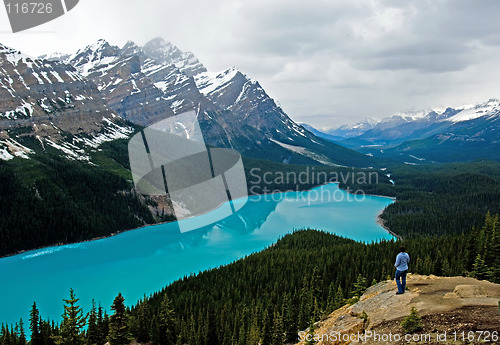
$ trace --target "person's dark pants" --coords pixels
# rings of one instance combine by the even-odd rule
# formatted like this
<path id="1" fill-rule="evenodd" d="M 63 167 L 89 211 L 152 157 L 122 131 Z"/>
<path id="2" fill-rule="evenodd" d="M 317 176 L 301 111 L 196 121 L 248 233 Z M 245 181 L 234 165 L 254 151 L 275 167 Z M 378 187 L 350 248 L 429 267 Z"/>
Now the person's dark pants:
<path id="1" fill-rule="evenodd" d="M 406 277 L 408 270 L 402 271 L 396 270 L 395 279 L 396 279 L 396 283 L 398 288 L 398 292 L 401 293 L 401 294 L 405 292 L 406 284 Z"/>

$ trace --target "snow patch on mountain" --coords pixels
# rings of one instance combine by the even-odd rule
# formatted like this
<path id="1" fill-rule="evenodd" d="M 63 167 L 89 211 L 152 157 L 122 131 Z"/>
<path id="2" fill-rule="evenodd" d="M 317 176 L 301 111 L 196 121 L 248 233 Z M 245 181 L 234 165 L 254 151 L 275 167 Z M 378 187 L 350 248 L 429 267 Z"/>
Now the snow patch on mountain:
<path id="1" fill-rule="evenodd" d="M 334 129 L 328 130 L 323 132 L 323 133 L 334 136 L 341 137 L 345 137 L 345 138 L 357 136 L 375 127 L 378 122 L 376 119 L 368 118 L 352 125 L 342 125 Z"/>
<path id="2" fill-rule="evenodd" d="M 29 159 L 28 154 L 33 154 L 34 152 L 30 149 L 24 146 L 15 140 L 11 138 L 6 138 L 8 139 L 0 140 L 0 160 L 9 160 L 15 157 L 21 157 L 19 158 Z"/>
<path id="3" fill-rule="evenodd" d="M 290 151 L 300 154 L 304 156 L 312 159 L 322 164 L 327 165 L 335 165 L 329 158 L 321 154 L 316 153 L 304 147 L 287 144 L 274 139 L 270 139 L 270 141 Z"/>
<path id="4" fill-rule="evenodd" d="M 9 111 L 3 112 L 5 113 L 0 112 L 0 118 L 3 117 L 7 119 L 14 120 L 21 118 L 27 118 L 32 117 L 33 111 L 33 105 L 23 100 L 21 100 L 22 103 L 14 109 Z"/>
<path id="5" fill-rule="evenodd" d="M 492 110 L 498 110 L 500 103 L 500 99 L 491 99 L 486 102 L 472 106 L 466 108 L 457 114 L 449 118 L 444 120 L 455 123 L 459 122 L 468 121 L 479 118 L 484 116 L 489 115 L 494 111 Z"/>
<path id="6" fill-rule="evenodd" d="M 89 149 L 94 150 L 104 143 L 107 142 L 119 139 L 124 139 L 129 138 L 134 131 L 133 127 L 125 126 L 121 126 L 108 119 L 103 117 L 103 122 L 105 125 L 102 130 L 102 132 L 95 135 L 87 136 L 89 135 L 76 135 L 72 137 L 71 142 L 67 140 L 63 139 L 56 142 L 49 138 L 41 138 L 37 136 L 42 145 L 46 143 L 50 146 L 62 152 L 67 159 L 74 160 L 85 161 L 91 164 L 90 160 Z"/>
<path id="7" fill-rule="evenodd" d="M 230 86 L 233 80 L 238 74 L 238 73 L 242 74 L 239 70 L 234 67 L 232 67 L 220 73 L 207 72 L 201 73 L 194 77 L 197 86 L 202 94 L 206 96 L 212 94 L 214 91 L 223 89 Z"/>
<path id="8" fill-rule="evenodd" d="M 68 57 L 65 62 L 69 63 L 75 67 L 82 75 L 87 76 L 96 66 L 103 65 L 107 65 L 113 62 L 119 55 L 119 48 L 115 46 L 111 46 L 105 39 L 100 39 L 96 42 L 89 45 L 83 49 L 79 50 L 74 54 Z"/>

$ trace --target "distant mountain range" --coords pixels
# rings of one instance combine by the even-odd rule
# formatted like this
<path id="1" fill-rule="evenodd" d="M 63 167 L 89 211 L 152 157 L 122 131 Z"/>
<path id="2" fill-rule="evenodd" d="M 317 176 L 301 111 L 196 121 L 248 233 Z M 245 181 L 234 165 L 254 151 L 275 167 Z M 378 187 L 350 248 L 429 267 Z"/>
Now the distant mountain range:
<path id="1" fill-rule="evenodd" d="M 191 52 L 184 52 L 160 38 L 155 38 L 141 47 L 130 41 L 120 48 L 101 39 L 71 55 L 56 53 L 35 58 L 28 57 L 13 49 L 0 45 L 0 158 L 9 159 L 15 156 L 28 157 L 32 150 L 21 143 L 23 137 L 36 137 L 41 145 L 48 144 L 60 149 L 62 154 L 68 158 L 86 160 L 85 151 L 104 141 L 130 136 L 133 130 L 132 125 L 147 126 L 165 118 L 195 109 L 206 140 L 210 145 L 234 148 L 246 156 L 288 163 L 319 164 L 367 167 L 377 165 L 377 160 L 316 136 L 291 120 L 287 115 L 267 94 L 259 83 L 233 67 L 218 73 L 211 73 Z"/>
<path id="2" fill-rule="evenodd" d="M 316 135 L 372 156 L 393 159 L 411 164 L 419 164 L 425 162 L 437 162 L 470 161 L 478 159 L 487 159 L 500 160 L 500 101 L 495 98 L 482 103 L 454 108 L 449 107 L 443 111 L 436 111 L 432 110 L 407 114 L 399 114 L 388 117 L 378 122 L 366 121 L 354 126 L 343 126 L 325 133 L 319 133 L 315 131 Z"/>

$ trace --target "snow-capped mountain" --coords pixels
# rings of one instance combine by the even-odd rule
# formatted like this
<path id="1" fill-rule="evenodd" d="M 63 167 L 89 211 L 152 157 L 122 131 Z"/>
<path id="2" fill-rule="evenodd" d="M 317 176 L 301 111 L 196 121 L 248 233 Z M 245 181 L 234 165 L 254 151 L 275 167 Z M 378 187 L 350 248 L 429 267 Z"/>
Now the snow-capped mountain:
<path id="1" fill-rule="evenodd" d="M 337 137 L 346 138 L 358 136 L 367 131 L 373 128 L 378 122 L 374 119 L 369 118 L 364 120 L 353 125 L 343 125 L 337 128 L 328 131 L 325 133 Z"/>
<path id="2" fill-rule="evenodd" d="M 497 112 L 500 105 L 500 99 L 491 99 L 486 102 L 474 105 L 466 105 L 461 107 L 462 110 L 455 115 L 442 120 L 445 121 L 455 123 L 473 120 L 483 117 L 491 116 Z"/>
<path id="3" fill-rule="evenodd" d="M 144 45 L 143 50 L 146 56 L 158 62 L 165 64 L 172 64 L 182 72 L 189 77 L 208 71 L 207 70 L 204 65 L 196 58 L 192 52 L 183 52 L 174 45 L 168 42 L 166 42 L 161 38 L 155 38 Z"/>
<path id="4" fill-rule="evenodd" d="M 16 156 L 27 158 L 32 150 L 20 143 L 18 138 L 30 136 L 37 138 L 42 146 L 48 145 L 59 149 L 71 159 L 89 159 L 84 153 L 84 147 L 94 147 L 104 141 L 126 136 L 132 132 L 131 128 L 125 125 L 108 106 L 96 86 L 81 75 L 72 66 L 55 61 L 43 60 L 29 57 L 13 49 L 0 45 L 0 156 L 4 159 L 10 159 Z"/>
<path id="5" fill-rule="evenodd" d="M 341 141 L 345 138 L 344 137 L 336 136 L 328 134 L 329 131 L 321 132 L 323 131 L 318 130 L 310 125 L 305 123 L 300 123 L 300 125 L 308 131 L 319 137 L 333 142 Z"/>
<path id="6" fill-rule="evenodd" d="M 69 118 L 66 114 L 80 110 L 90 115 L 81 121 L 94 125 L 97 131 L 102 130 L 99 124 L 105 119 L 109 127 L 121 118 L 141 126 L 147 126 L 160 120 L 190 110 L 196 110 L 207 143 L 211 145 L 236 148 L 244 155 L 284 162 L 370 166 L 375 165 L 371 158 L 317 137 L 292 121 L 280 107 L 267 94 L 260 84 L 234 67 L 219 73 L 209 73 L 192 53 L 184 52 L 159 37 L 141 47 L 130 41 L 121 48 L 100 40 L 79 50 L 71 55 L 51 55 L 49 60 L 37 59 L 39 66 L 54 66 L 65 71 L 58 84 L 58 91 L 52 96 L 50 87 L 43 86 L 43 93 L 27 103 L 47 104 L 47 109 L 41 109 L 46 113 L 60 112 L 60 119 Z M 69 125 L 77 127 L 84 133 L 89 125 L 80 126 L 79 120 L 74 119 L 68 123 L 58 120 L 67 126 L 58 130 L 74 134 Z M 9 77 L 17 75 L 15 71 L 0 70 L 6 85 L 11 85 Z M 53 75 L 50 70 L 35 72 L 37 76 Z M 19 102 L 16 106 L 10 106 L 7 111 L 14 110 L 25 103 Z M 20 126 L 19 114 L 12 126 Z M 49 104 L 53 107 L 60 103 L 58 110 L 49 110 Z M 57 93 L 70 94 L 68 100 Z M 11 92 L 17 98 L 17 89 Z M 46 96 L 48 100 L 36 102 Z M 124 126 L 123 131 L 132 130 Z"/>
<path id="7" fill-rule="evenodd" d="M 444 110 L 434 110 L 430 109 L 422 111 L 404 112 L 387 117 L 377 122 L 369 121 L 364 121 L 352 126 L 344 126 L 322 133 L 309 126 L 311 132 L 328 140 L 334 141 L 365 154 L 407 162 L 412 164 L 427 161 L 452 161 L 471 160 L 481 158 L 500 159 L 500 99 L 491 99 L 474 105 L 463 105 L 455 108 L 449 107 Z"/>
<path id="8" fill-rule="evenodd" d="M 422 117 L 407 119 L 403 122 L 395 125 L 386 119 L 377 124 L 374 128 L 356 137 L 343 140 L 342 144 L 351 147 L 355 147 L 361 152 L 377 156 L 388 157 L 415 163 L 425 160 L 432 161 L 456 161 L 483 158 L 499 159 L 500 145 L 500 101 L 496 99 L 491 99 L 485 102 L 474 105 L 466 105 L 455 108 L 448 108 L 443 111 L 432 111 Z"/>
<path id="9" fill-rule="evenodd" d="M 140 47 L 129 41 L 123 48 L 114 47 L 102 40 L 79 51 L 66 61 L 71 64 L 84 75 L 94 82 L 107 100 L 109 106 L 125 119 L 142 126 L 146 126 L 161 119 L 190 110 L 196 110 L 207 141 L 211 145 L 235 148 L 245 155 L 287 162 L 338 164 L 366 161 L 366 157 L 319 139 L 309 133 L 290 119 L 284 112 L 266 93 L 259 83 L 233 67 L 219 73 L 210 73 L 191 52 L 183 52 L 173 45 L 160 38 L 156 38 Z"/>
<path id="10" fill-rule="evenodd" d="M 455 115 L 440 121 L 435 126 L 440 128 L 439 133 L 431 133 L 424 138 L 406 141 L 399 145 L 386 151 L 386 155 L 393 155 L 399 157 L 409 156 L 430 161 L 466 161 L 478 159 L 487 159 L 500 160 L 500 101 L 497 99 L 490 99 L 489 101 L 473 106 L 467 107 Z"/>

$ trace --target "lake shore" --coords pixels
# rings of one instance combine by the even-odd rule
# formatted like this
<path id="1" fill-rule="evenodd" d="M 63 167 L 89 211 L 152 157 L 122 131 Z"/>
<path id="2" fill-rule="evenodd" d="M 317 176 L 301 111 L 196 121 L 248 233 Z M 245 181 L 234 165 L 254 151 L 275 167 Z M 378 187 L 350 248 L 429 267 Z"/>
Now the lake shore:
<path id="1" fill-rule="evenodd" d="M 24 254 L 31 252 L 48 248 L 90 242 L 108 238 L 127 232 L 132 231 L 138 230 L 146 227 L 160 225 L 170 223 L 174 221 L 167 221 L 165 222 L 161 222 L 149 224 L 145 224 L 142 226 L 134 228 L 117 231 L 109 234 L 81 241 L 64 243 L 57 243 L 46 245 L 31 249 L 22 250 L 15 253 L 5 255 L 0 257 L 0 259 L 11 257 Z M 402 237 L 392 232 L 389 228 L 384 225 L 383 221 L 380 217 L 384 210 L 381 210 L 379 214 L 376 217 L 376 223 L 383 227 L 389 234 L 395 237 L 401 241 Z M 356 195 L 338 187 L 341 184 L 338 182 L 331 182 L 326 184 L 313 187 L 303 191 L 309 191 L 316 188 L 320 188 L 328 184 L 336 184 L 338 189 L 348 193 L 352 195 Z M 387 198 L 391 199 L 395 202 L 397 198 L 388 196 L 371 194 L 362 194 L 365 196 Z M 276 192 L 257 194 L 260 195 L 269 195 L 283 193 L 287 191 L 280 191 L 282 192 L 274 191 Z"/>
<path id="2" fill-rule="evenodd" d="M 381 217 L 382 213 L 383 215 L 384 209 L 377 214 L 376 219 L 377 224 L 378 224 L 386 230 L 389 234 L 393 236 L 399 240 L 402 240 L 402 236 L 398 235 L 392 231 L 384 224 L 384 220 Z"/>

